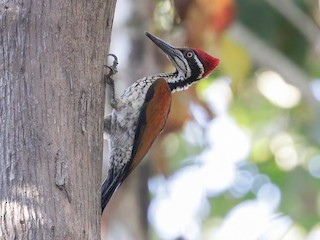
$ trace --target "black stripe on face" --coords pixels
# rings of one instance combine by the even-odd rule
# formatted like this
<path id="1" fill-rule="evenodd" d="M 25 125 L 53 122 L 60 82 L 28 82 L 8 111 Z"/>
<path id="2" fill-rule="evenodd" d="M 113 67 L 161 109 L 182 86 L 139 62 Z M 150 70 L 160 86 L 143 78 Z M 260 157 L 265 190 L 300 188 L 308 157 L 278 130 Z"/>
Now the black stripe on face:
<path id="1" fill-rule="evenodd" d="M 201 72 L 200 68 L 194 58 L 193 58 L 188 61 L 189 63 L 189 64 L 191 71 L 191 78 L 195 78 L 196 80 L 200 80 L 198 79 L 199 77 Z"/>
<path id="2" fill-rule="evenodd" d="M 174 64 L 177 70 L 180 72 L 183 71 L 181 72 L 185 72 L 187 71 L 187 67 L 185 61 L 183 61 L 179 55 L 177 55 L 173 57 L 171 56 L 169 56 L 170 59 Z M 182 62 L 183 66 L 183 68 L 181 65 Z M 179 62 L 180 64 L 178 64 L 178 60 Z"/>
<path id="3" fill-rule="evenodd" d="M 196 54 L 193 50 L 189 49 L 180 49 L 184 56 L 187 61 L 191 71 L 191 76 L 185 79 L 181 80 L 177 82 L 169 83 L 169 88 L 170 86 L 171 91 L 182 89 L 188 87 L 194 83 L 200 80 L 201 69 L 200 68 L 195 60 Z M 191 52 L 193 53 L 193 57 L 188 57 L 187 54 L 189 53 Z M 185 77 L 187 75 L 186 71 L 185 73 Z M 187 72 L 187 68 L 186 66 L 186 70 Z"/>

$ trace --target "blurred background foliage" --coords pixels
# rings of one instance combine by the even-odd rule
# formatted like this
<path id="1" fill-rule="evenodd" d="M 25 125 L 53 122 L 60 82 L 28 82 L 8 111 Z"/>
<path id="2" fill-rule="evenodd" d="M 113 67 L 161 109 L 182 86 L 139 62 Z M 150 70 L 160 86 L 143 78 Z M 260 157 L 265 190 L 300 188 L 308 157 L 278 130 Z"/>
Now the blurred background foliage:
<path id="1" fill-rule="evenodd" d="M 120 69 L 129 81 L 120 83 L 126 85 L 146 74 L 152 74 L 158 71 L 170 71 L 170 64 L 155 47 L 144 39 L 144 31 L 148 30 L 176 46 L 188 46 L 200 48 L 221 59 L 220 65 L 209 78 L 203 80 L 187 91 L 175 94 L 170 116 L 166 128 L 148 156 L 148 177 L 144 178 L 149 191 L 140 217 L 148 221 L 148 227 L 143 228 L 148 239 L 306 239 L 311 240 L 320 239 L 320 122 L 320 2 L 316 0 L 180 0 L 137 1 L 133 3 L 128 0 L 118 0 L 111 51 L 120 56 Z M 139 239 L 129 233 L 124 237 L 113 233 L 114 239 Z M 137 206 L 130 205 L 128 211 Z M 117 231 L 110 227 L 108 232 Z M 137 76 L 131 82 L 130 76 Z M 137 63 L 137 58 L 144 59 Z"/>

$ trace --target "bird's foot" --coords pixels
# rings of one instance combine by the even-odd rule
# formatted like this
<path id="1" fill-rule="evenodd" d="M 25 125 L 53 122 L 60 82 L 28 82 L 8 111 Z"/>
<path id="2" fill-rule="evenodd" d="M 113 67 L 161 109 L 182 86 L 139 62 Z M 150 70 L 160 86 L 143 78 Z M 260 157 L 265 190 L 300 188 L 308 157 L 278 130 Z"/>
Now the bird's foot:
<path id="1" fill-rule="evenodd" d="M 107 56 L 111 56 L 114 58 L 113 63 L 111 66 L 105 65 L 103 65 L 109 69 L 109 73 L 104 75 L 104 80 L 105 84 L 108 84 L 110 88 L 110 104 L 112 108 L 116 109 L 117 107 L 117 101 L 115 97 L 114 81 L 112 77 L 114 75 L 118 72 L 117 67 L 118 63 L 118 59 L 117 59 L 116 55 L 112 54 L 108 54 Z"/>
<path id="2" fill-rule="evenodd" d="M 113 62 L 111 66 L 105 65 L 104 66 L 109 69 L 109 73 L 105 75 L 105 81 L 108 85 L 113 84 L 114 80 L 113 81 L 112 76 L 116 74 L 118 72 L 117 68 L 118 62 L 118 57 L 117 59 L 116 55 L 112 54 L 108 54 L 107 56 L 110 56 L 114 58 Z"/>

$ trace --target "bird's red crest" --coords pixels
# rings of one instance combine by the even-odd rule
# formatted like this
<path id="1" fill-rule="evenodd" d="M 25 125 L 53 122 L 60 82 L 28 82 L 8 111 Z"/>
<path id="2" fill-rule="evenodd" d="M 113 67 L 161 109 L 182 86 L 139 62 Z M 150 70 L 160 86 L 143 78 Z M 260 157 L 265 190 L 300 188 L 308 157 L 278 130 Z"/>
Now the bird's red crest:
<path id="1" fill-rule="evenodd" d="M 219 64 L 220 59 L 211 56 L 203 51 L 199 49 L 194 49 L 199 59 L 200 60 L 204 67 L 204 71 L 203 78 L 209 75 Z"/>

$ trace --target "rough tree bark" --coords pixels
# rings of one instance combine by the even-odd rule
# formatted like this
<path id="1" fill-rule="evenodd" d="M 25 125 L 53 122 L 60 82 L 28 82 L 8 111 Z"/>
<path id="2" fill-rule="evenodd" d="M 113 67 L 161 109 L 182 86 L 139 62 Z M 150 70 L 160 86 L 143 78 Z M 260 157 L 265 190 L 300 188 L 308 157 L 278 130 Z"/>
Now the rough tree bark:
<path id="1" fill-rule="evenodd" d="M 50 1 L 46 0 L 6 0 L 0 2 L 0 239 L 100 239 L 100 197 L 103 131 L 103 116 L 105 87 L 102 80 L 103 67 L 108 49 L 116 0 L 79 0 L 75 1 L 65 0 Z"/>

